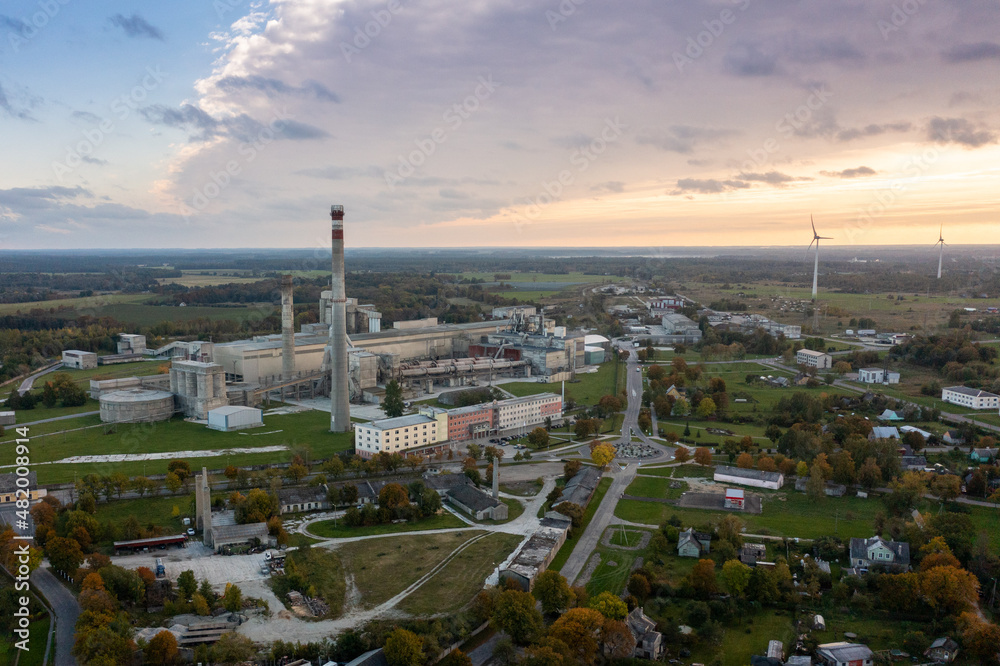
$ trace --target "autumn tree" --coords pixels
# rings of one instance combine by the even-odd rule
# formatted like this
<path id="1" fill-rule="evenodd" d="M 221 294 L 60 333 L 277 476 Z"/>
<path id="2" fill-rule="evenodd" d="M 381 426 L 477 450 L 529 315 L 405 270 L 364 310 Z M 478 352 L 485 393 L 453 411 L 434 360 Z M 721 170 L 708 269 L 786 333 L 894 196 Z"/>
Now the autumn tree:
<path id="1" fill-rule="evenodd" d="M 726 589 L 735 597 L 740 599 L 744 597 L 748 585 L 750 580 L 751 572 L 751 568 L 736 559 L 732 559 L 725 562 L 721 570 L 720 575 L 722 581 Z"/>
<path id="2" fill-rule="evenodd" d="M 1000 643 L 1000 626 L 987 622 L 973 612 L 965 612 L 960 615 L 958 622 L 961 632 L 962 644 L 966 651 L 982 664 L 990 664 L 995 665 L 999 663 L 997 652 L 997 648 Z"/>
<path id="3" fill-rule="evenodd" d="M 423 641 L 419 635 L 402 628 L 398 627 L 389 634 L 384 646 L 384 653 L 389 666 L 421 666 L 425 660 L 423 649 Z"/>
<path id="4" fill-rule="evenodd" d="M 975 606 L 978 599 L 979 589 L 979 582 L 974 575 L 963 569 L 952 566 L 937 566 L 920 572 L 920 585 L 925 604 L 940 615 L 956 615 Z"/>
<path id="5" fill-rule="evenodd" d="M 518 590 L 504 590 L 498 594 L 494 604 L 491 622 L 496 630 L 506 632 L 518 645 L 525 645 L 541 632 L 543 625 L 541 613 L 535 607 L 536 600 L 531 594 Z"/>
<path id="6" fill-rule="evenodd" d="M 565 577 L 553 570 L 546 570 L 539 575 L 532 590 L 532 594 L 541 604 L 543 612 L 549 614 L 560 613 L 569 607 L 573 600 L 573 594 Z"/>
<path id="7" fill-rule="evenodd" d="M 379 491 L 378 503 L 380 507 L 384 507 L 390 510 L 395 511 L 409 506 L 409 494 L 403 486 L 397 483 L 388 483 Z"/>
<path id="8" fill-rule="evenodd" d="M 652 587 L 648 577 L 640 571 L 638 571 L 631 574 L 627 586 L 628 592 L 641 602 L 648 598 L 652 591 Z"/>
<path id="9" fill-rule="evenodd" d="M 534 449 L 542 449 L 547 447 L 549 443 L 550 437 L 548 432 L 545 428 L 537 427 L 530 432 L 527 437 L 528 442 Z"/>
<path id="10" fill-rule="evenodd" d="M 53 537 L 46 544 L 46 553 L 53 568 L 57 571 L 69 574 L 74 573 L 80 566 L 84 559 L 84 555 L 78 542 L 71 538 Z"/>
<path id="11" fill-rule="evenodd" d="M 939 498 L 942 502 L 948 502 L 957 498 L 961 493 L 961 481 L 958 476 L 949 474 L 935 476 L 930 485 L 930 492 Z"/>
<path id="12" fill-rule="evenodd" d="M 242 609 L 242 593 L 239 587 L 235 584 L 231 583 L 227 583 L 225 589 L 222 602 L 225 609 L 230 612 L 237 612 Z"/>
<path id="13" fill-rule="evenodd" d="M 151 664 L 164 666 L 177 663 L 179 652 L 176 637 L 170 631 L 162 630 L 155 635 L 150 641 L 145 652 L 145 662 Z"/>
<path id="14" fill-rule="evenodd" d="M 777 469 L 777 465 L 773 457 L 766 456 L 761 456 L 757 462 L 757 469 L 767 472 L 775 472 Z"/>
<path id="15" fill-rule="evenodd" d="M 598 652 L 600 632 L 605 623 L 605 617 L 599 612 L 590 608 L 572 608 L 552 624 L 549 631 L 549 636 L 562 642 L 568 647 L 575 661 L 580 664 L 592 664 Z"/>
<path id="16" fill-rule="evenodd" d="M 613 620 L 624 620 L 628 613 L 628 609 L 624 601 L 616 595 L 608 591 L 604 591 L 591 599 L 588 604 L 588 607 L 597 611 L 606 618 Z"/>
<path id="17" fill-rule="evenodd" d="M 694 456 L 695 463 L 705 466 L 710 466 L 712 463 L 712 453 L 707 447 L 700 447 L 696 449 Z"/>
<path id="18" fill-rule="evenodd" d="M 753 455 L 747 452 L 742 452 L 738 457 L 736 461 L 737 463 L 737 467 L 743 469 L 754 469 L 754 460 Z"/>
<path id="19" fill-rule="evenodd" d="M 606 620 L 600 630 L 600 642 L 604 647 L 606 655 L 612 659 L 625 659 L 632 656 L 635 648 L 636 642 L 627 624 L 622 621 Z"/>
<path id="20" fill-rule="evenodd" d="M 601 443 L 591 451 L 591 458 L 593 463 L 603 470 L 614 459 L 616 452 L 614 446 L 609 443 Z"/>
<path id="21" fill-rule="evenodd" d="M 685 446 L 681 445 L 682 446 L 678 446 L 674 453 L 674 459 L 676 462 L 683 463 L 687 462 L 690 458 L 690 452 Z"/>
<path id="22" fill-rule="evenodd" d="M 857 478 L 859 483 L 867 490 L 871 490 L 880 485 L 882 481 L 882 472 L 874 457 L 868 457 L 862 465 L 858 472 Z"/>
<path id="23" fill-rule="evenodd" d="M 706 599 L 717 592 L 717 584 L 715 570 L 715 563 L 709 559 L 700 559 L 693 567 L 688 577 L 688 582 L 695 594 L 698 598 Z"/>
<path id="24" fill-rule="evenodd" d="M 699 418 L 703 419 L 707 419 L 716 413 L 717 407 L 715 401 L 709 397 L 704 397 L 698 404 L 696 413 Z"/>

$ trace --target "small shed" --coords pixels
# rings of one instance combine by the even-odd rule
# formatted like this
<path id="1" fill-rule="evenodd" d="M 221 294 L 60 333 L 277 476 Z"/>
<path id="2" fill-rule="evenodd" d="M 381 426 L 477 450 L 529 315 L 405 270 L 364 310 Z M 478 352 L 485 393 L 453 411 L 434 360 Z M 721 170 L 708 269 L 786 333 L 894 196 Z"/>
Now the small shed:
<path id="1" fill-rule="evenodd" d="M 262 410 L 256 408 L 241 406 L 223 406 L 207 411 L 208 427 L 216 431 L 228 432 L 240 429 L 260 427 L 264 425 L 262 419 Z"/>
<path id="2" fill-rule="evenodd" d="M 818 614 L 813 617 L 813 628 L 818 631 L 826 631 L 826 625 L 824 617 Z"/>
<path id="3" fill-rule="evenodd" d="M 12 411 L 0 411 L 0 426 L 16 425 L 16 412 Z"/>
<path id="4" fill-rule="evenodd" d="M 725 499 L 724 504 L 725 508 L 730 509 L 743 510 L 745 503 L 745 493 L 743 489 L 727 488 L 725 491 Z"/>

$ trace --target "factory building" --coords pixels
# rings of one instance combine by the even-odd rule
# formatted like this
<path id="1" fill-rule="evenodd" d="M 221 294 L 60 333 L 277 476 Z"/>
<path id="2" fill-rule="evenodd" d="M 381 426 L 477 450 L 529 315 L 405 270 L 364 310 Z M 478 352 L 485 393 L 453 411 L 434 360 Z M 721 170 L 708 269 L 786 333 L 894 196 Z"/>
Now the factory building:
<path id="1" fill-rule="evenodd" d="M 227 381 L 264 384 L 275 382 L 282 378 L 283 366 L 283 351 L 285 344 L 280 334 L 256 336 L 251 340 L 245 340 L 216 344 L 214 350 L 215 362 L 223 368 Z M 295 359 L 294 364 L 295 372 L 303 376 L 318 372 L 322 369 L 328 343 L 328 334 L 316 335 L 299 333 L 293 336 Z"/>
<path id="2" fill-rule="evenodd" d="M 369 304 L 365 305 L 359 304 L 356 298 L 345 298 L 346 327 L 349 335 L 368 332 L 376 333 L 381 331 L 381 313 L 374 309 L 374 305 Z M 319 311 L 320 315 L 320 323 L 329 328 L 332 321 L 332 290 L 321 291 Z"/>
<path id="3" fill-rule="evenodd" d="M 120 334 L 117 346 L 118 354 L 144 354 L 146 351 L 146 339 L 144 335 L 134 334 Z"/>
<path id="4" fill-rule="evenodd" d="M 92 369 L 98 367 L 97 353 L 78 350 L 64 350 L 62 353 L 62 362 L 65 367 L 79 369 Z"/>
<path id="5" fill-rule="evenodd" d="M 207 419 L 209 410 L 228 405 L 223 367 L 216 363 L 207 363 L 196 361 L 175 361 L 171 362 L 170 375 L 170 392 L 176 396 L 179 409 L 188 417 L 203 420 Z"/>
<path id="6" fill-rule="evenodd" d="M 662 325 L 664 332 L 668 339 L 668 342 L 679 342 L 689 344 L 693 344 L 699 342 L 702 336 L 702 332 L 697 323 L 685 316 L 680 314 L 664 314 L 662 317 Z"/>

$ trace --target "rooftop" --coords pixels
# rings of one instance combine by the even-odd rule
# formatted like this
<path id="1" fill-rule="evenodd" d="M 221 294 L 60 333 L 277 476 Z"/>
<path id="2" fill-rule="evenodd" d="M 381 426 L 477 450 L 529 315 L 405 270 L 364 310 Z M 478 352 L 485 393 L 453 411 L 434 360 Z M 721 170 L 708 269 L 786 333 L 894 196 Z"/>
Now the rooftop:
<path id="1" fill-rule="evenodd" d="M 426 423 L 436 423 L 436 420 L 428 416 L 421 414 L 413 414 L 397 417 L 378 420 L 362 424 L 358 424 L 358 427 L 367 427 L 378 430 L 387 430 Z"/>
<path id="2" fill-rule="evenodd" d="M 991 393 L 980 389 L 975 389 L 963 386 L 954 386 L 950 387 L 945 387 L 942 391 L 948 391 L 962 394 L 967 396 L 974 397 L 991 398 L 1000 397 L 996 394 Z"/>
<path id="3" fill-rule="evenodd" d="M 16 482 L 19 476 L 14 473 L 5 473 L 0 475 L 0 493 L 9 493 L 13 492 L 17 489 Z M 37 476 L 35 471 L 30 471 L 27 476 L 28 482 L 28 489 L 37 487 Z"/>
<path id="4" fill-rule="evenodd" d="M 808 356 L 819 356 L 827 354 L 822 351 L 818 351 L 806 349 L 800 349 L 796 354 L 802 354 Z"/>
<path id="5" fill-rule="evenodd" d="M 449 497 L 468 507 L 476 512 L 498 506 L 500 502 L 484 492 L 471 485 L 457 485 L 447 492 Z"/>
<path id="6" fill-rule="evenodd" d="M 262 539 L 266 538 L 268 534 L 268 528 L 266 523 L 261 522 L 259 523 L 241 524 L 214 526 L 212 528 L 213 541 L 236 539 L 249 539 L 255 537 Z"/>
<path id="7" fill-rule="evenodd" d="M 764 481 L 778 482 L 784 477 L 778 472 L 769 472 L 753 469 L 748 469 L 726 466 L 717 466 L 715 475 L 725 475 L 740 478 L 752 479 Z"/>

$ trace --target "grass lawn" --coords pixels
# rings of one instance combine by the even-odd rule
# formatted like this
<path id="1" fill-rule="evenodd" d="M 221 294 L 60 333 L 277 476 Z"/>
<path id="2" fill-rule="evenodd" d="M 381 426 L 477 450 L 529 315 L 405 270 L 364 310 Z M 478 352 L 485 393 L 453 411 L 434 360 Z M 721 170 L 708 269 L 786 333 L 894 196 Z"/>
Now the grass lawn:
<path id="1" fill-rule="evenodd" d="M 48 634 L 50 626 L 50 619 L 47 614 L 46 616 L 31 623 L 29 627 L 30 634 L 28 651 L 20 651 L 20 658 L 18 661 L 18 666 L 44 666 L 45 651 L 48 638 Z M 0 663 L 4 654 L 0 651 Z M 56 647 L 53 644 L 53 655 Z M 9 663 L 13 663 L 12 659 Z"/>
<path id="2" fill-rule="evenodd" d="M 742 666 L 750 663 L 750 656 L 766 654 L 769 640 L 781 640 L 787 646 L 794 640 L 794 629 L 789 612 L 771 611 L 747 616 L 745 625 L 725 627 L 721 643 L 718 647 L 712 646 L 698 646 L 692 650 L 691 659 L 708 663 L 719 658 L 724 666 Z M 831 637 L 831 641 L 841 639 Z M 751 629 L 751 633 L 747 633 L 747 629 Z"/>
<path id="3" fill-rule="evenodd" d="M 16 413 L 17 424 L 30 423 L 47 419 L 55 418 L 90 412 L 99 411 L 99 402 L 89 398 L 83 405 L 71 407 L 56 406 L 52 408 L 46 408 L 43 404 L 39 403 L 31 410 L 18 410 Z M 17 426 L 4 426 L 9 430 Z M 35 393 L 39 393 L 36 386 Z M 66 428 L 65 424 L 60 427 Z M 29 426 L 34 429 L 36 426 Z"/>
<path id="4" fill-rule="evenodd" d="M 124 303 L 140 303 L 148 299 L 149 295 L 131 294 L 114 294 L 90 297 L 57 299 L 24 303 L 8 303 L 0 304 L 0 315 L 12 315 L 18 313 L 27 313 L 37 309 L 46 310 L 63 308 L 84 309 L 98 309 L 105 306 Z"/>
<path id="5" fill-rule="evenodd" d="M 479 531 L 416 535 L 366 540 L 344 544 L 337 551 L 348 573 L 352 576 L 361 596 L 361 605 L 366 608 L 374 607 L 388 600 L 415 582 L 448 556 L 455 549 L 473 537 L 484 533 Z"/>
<path id="6" fill-rule="evenodd" d="M 152 525 L 164 528 L 168 534 L 178 534 L 186 530 L 181 521 L 184 516 L 193 517 L 194 492 L 174 496 L 137 498 L 98 503 L 95 517 L 101 523 L 108 523 L 120 526 L 128 516 L 135 515 L 143 527 Z M 175 517 L 172 512 L 174 507 L 179 508 L 179 515 Z"/>
<path id="7" fill-rule="evenodd" d="M 661 477 L 653 477 L 637 476 L 633 482 L 629 485 L 625 492 L 626 494 L 640 497 L 644 497 L 666 499 L 678 499 L 682 493 L 688 489 L 686 482 L 679 482 L 683 488 L 671 488 L 669 482 L 665 479 Z"/>
<path id="8" fill-rule="evenodd" d="M 400 604 L 399 609 L 414 615 L 430 615 L 457 611 L 468 603 L 482 589 L 486 578 L 513 550 L 521 540 L 521 536 L 501 533 L 494 533 L 468 547 L 451 560 L 444 568 Z"/>
<path id="9" fill-rule="evenodd" d="M 573 399 L 578 405 L 595 405 L 602 396 L 614 393 L 615 385 L 615 363 L 610 361 L 600 365 L 597 373 L 577 373 L 577 381 L 565 383 L 567 400 Z M 502 388 L 519 397 L 547 392 L 561 393 L 561 383 L 515 382 L 502 384 Z M 619 386 L 624 387 L 624 373 L 627 366 L 623 363 L 618 363 Z"/>
<path id="10" fill-rule="evenodd" d="M 32 458 L 40 483 L 65 482 L 89 473 L 108 474 L 115 470 L 130 475 L 165 473 L 169 459 L 128 462 L 108 462 L 36 465 L 79 455 L 135 454 L 195 450 L 219 450 L 220 455 L 190 459 L 192 467 L 223 467 L 230 463 L 237 466 L 288 461 L 297 452 L 309 461 L 325 459 L 351 447 L 351 433 L 329 433 L 329 415 L 321 411 L 309 411 L 294 414 L 266 416 L 264 428 L 227 433 L 217 431 L 177 418 L 160 423 L 119 425 L 116 430 L 105 434 L 106 428 L 99 427 L 38 437 L 41 433 L 67 430 L 100 423 L 97 416 L 84 417 L 32 427 Z M 285 446 L 286 450 L 261 453 L 245 452 L 226 454 L 228 448 L 256 448 L 265 446 Z M 0 441 L 0 446 L 18 436 L 9 428 Z"/>
<path id="11" fill-rule="evenodd" d="M 601 545 L 593 552 L 601 554 L 601 562 L 594 571 L 586 586 L 587 593 L 594 596 L 606 591 L 617 595 L 623 591 L 628 581 L 635 559 L 645 554 L 645 550 L 622 550 L 611 548 Z"/>
<path id="12" fill-rule="evenodd" d="M 78 384 L 89 391 L 90 387 L 89 380 L 97 380 L 114 379 L 130 377 L 138 377 L 162 374 L 165 367 L 169 372 L 169 361 L 138 361 L 82 370 L 70 368 L 63 368 L 56 372 L 66 372 Z"/>
<path id="13" fill-rule="evenodd" d="M 600 504 L 612 483 L 612 479 L 608 477 L 603 477 L 600 482 L 584 514 L 582 523 L 578 529 L 574 529 L 562 546 L 550 564 L 548 568 L 557 571 L 563 567 L 576 545 L 580 537 L 585 531 Z"/>
<path id="14" fill-rule="evenodd" d="M 623 546 L 630 547 L 636 545 L 643 535 L 649 533 L 647 530 L 617 529 L 612 533 L 611 544 L 615 546 Z"/>
<path id="15" fill-rule="evenodd" d="M 288 554 L 288 560 L 292 562 L 303 575 L 310 585 L 315 586 L 317 594 L 329 605 L 329 611 L 324 619 L 330 619 L 337 618 L 342 614 L 346 592 L 346 585 L 344 571 L 340 553 L 321 548 L 307 548 L 303 550 L 294 551 Z"/>
<path id="16" fill-rule="evenodd" d="M 539 493 L 543 486 L 543 480 L 540 478 L 533 481 L 529 481 L 505 484 L 501 483 L 499 487 L 501 491 L 505 493 L 522 497 L 534 497 Z"/>
<path id="17" fill-rule="evenodd" d="M 343 538 L 400 533 L 404 532 L 467 527 L 465 523 L 451 513 L 444 512 L 415 521 L 397 524 L 393 523 L 380 525 L 355 527 L 346 526 L 342 521 L 327 520 L 314 523 L 309 526 L 309 531 L 318 536 L 326 538 Z"/>
<path id="18" fill-rule="evenodd" d="M 745 514 L 739 516 L 745 523 L 747 533 L 764 534 L 812 539 L 827 535 L 836 535 L 845 540 L 854 537 L 870 537 L 874 529 L 874 517 L 884 506 L 877 498 L 861 499 L 856 497 L 826 498 L 819 502 L 812 501 L 805 493 L 791 492 L 763 493 L 763 513 L 759 515 Z M 729 512 L 682 508 L 669 505 L 631 500 L 622 500 L 617 505 L 615 515 L 629 521 L 652 525 L 658 525 L 675 513 L 687 525 L 701 526 L 716 521 Z"/>

